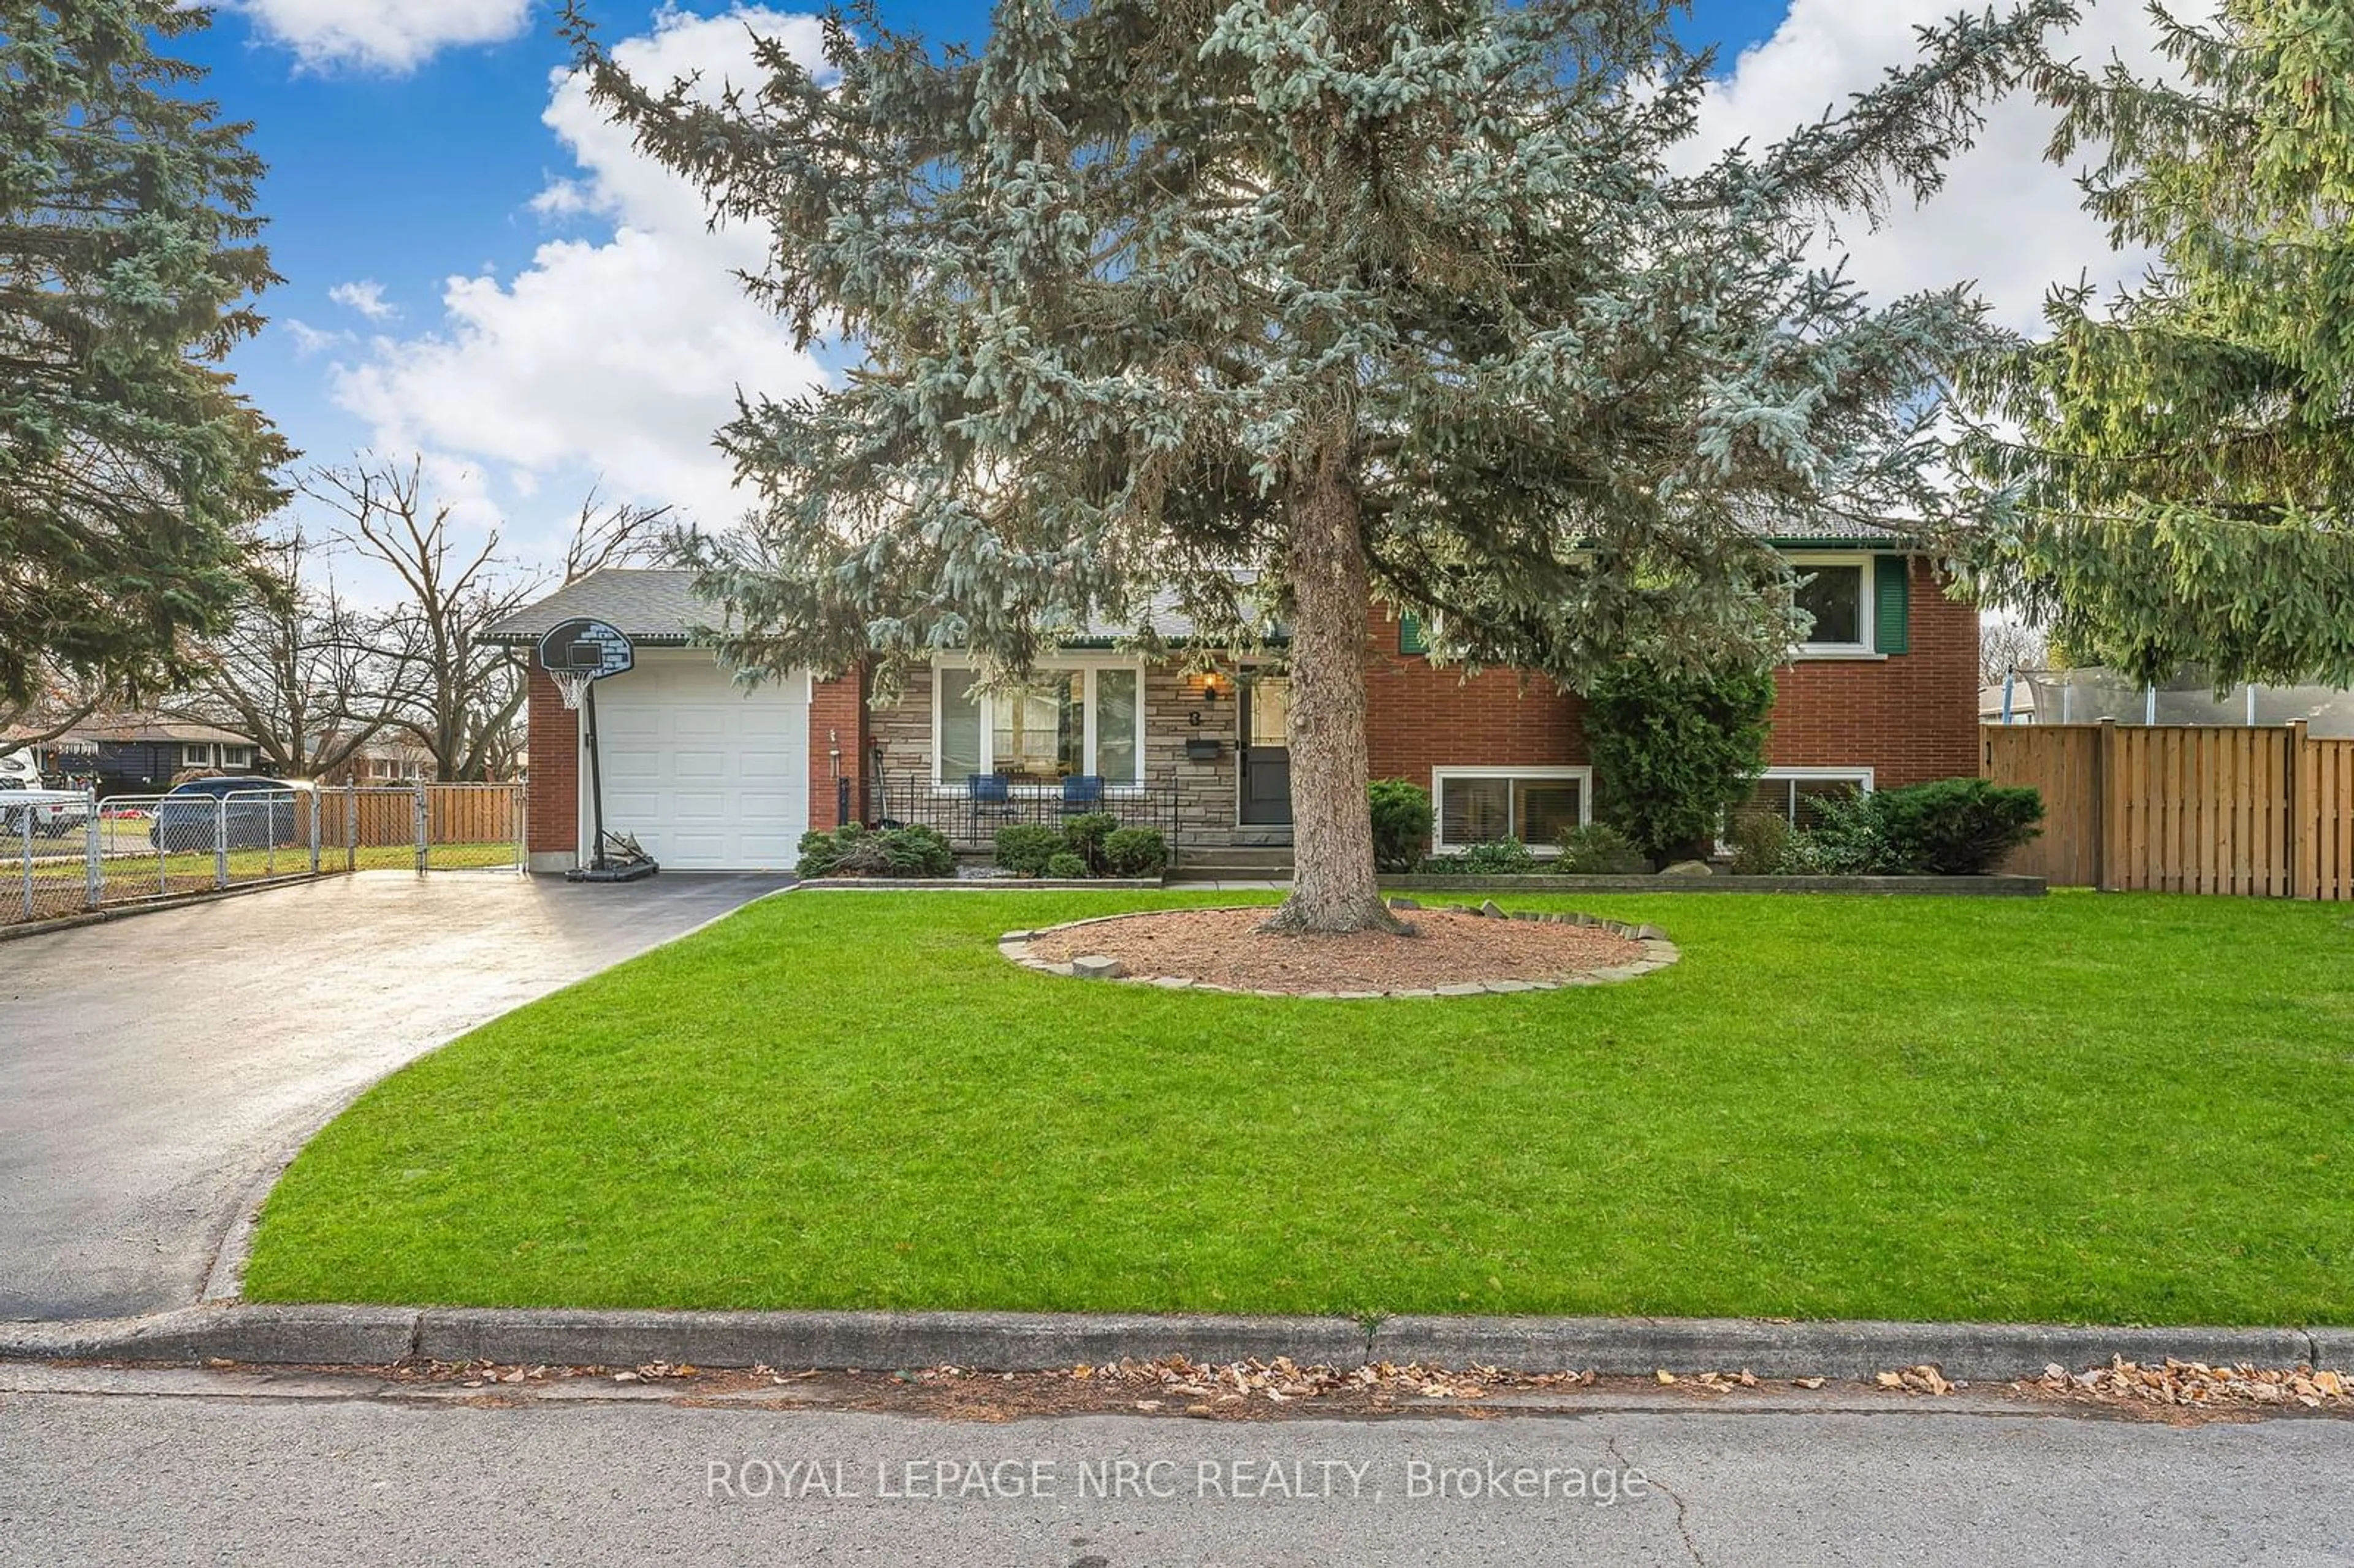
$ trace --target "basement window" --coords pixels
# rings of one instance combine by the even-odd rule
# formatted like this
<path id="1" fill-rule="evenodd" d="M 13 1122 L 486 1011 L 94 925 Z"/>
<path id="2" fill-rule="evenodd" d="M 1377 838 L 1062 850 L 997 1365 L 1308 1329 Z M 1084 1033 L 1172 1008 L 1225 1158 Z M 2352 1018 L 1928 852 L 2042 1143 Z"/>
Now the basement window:
<path id="1" fill-rule="evenodd" d="M 1514 837 L 1540 854 L 1557 853 L 1559 834 L 1589 820 L 1592 771 L 1584 768 L 1439 768 L 1432 772 L 1436 848 L 1440 853 Z"/>

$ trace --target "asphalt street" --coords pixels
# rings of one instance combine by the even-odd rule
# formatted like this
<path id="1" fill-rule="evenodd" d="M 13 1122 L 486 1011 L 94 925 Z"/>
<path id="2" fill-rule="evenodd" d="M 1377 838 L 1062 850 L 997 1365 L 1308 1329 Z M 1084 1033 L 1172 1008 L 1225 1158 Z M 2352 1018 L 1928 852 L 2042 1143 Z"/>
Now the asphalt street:
<path id="1" fill-rule="evenodd" d="M 783 885 L 784 878 L 664 874 L 637 884 L 594 886 L 507 873 L 378 873 L 334 877 L 0 944 L 0 1320 L 124 1317 L 184 1306 L 198 1299 L 226 1234 L 265 1181 L 323 1124 L 369 1083 L 470 1028 L 673 938 Z"/>
<path id="2" fill-rule="evenodd" d="M 2107 1414 L 2057 1414 L 1997 1399 L 1831 1399 L 1823 1407 L 1601 1397 L 1565 1413 L 1233 1422 L 1144 1415 L 959 1420 L 683 1398 L 599 1381 L 532 1391 L 395 1391 L 360 1378 L 0 1366 L 0 1562 L 45 1564 L 763 1564 L 1004 1565 L 1008 1568 L 1262 1568 L 1266 1565 L 1758 1563 L 1844 1564 L 2340 1563 L 2354 1560 L 2354 1520 L 2340 1493 L 2354 1467 L 2354 1420 L 2296 1417 L 2176 1426 Z"/>

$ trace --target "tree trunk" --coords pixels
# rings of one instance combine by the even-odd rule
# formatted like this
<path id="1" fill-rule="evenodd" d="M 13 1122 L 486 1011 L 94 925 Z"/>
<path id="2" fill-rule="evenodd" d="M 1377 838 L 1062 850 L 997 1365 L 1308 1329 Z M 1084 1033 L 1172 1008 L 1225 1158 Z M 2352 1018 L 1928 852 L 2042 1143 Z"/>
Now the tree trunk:
<path id="1" fill-rule="evenodd" d="M 1360 503 L 1341 450 L 1328 447 L 1288 498 L 1288 571 L 1296 605 L 1291 644 L 1288 732 L 1295 874 L 1292 892 L 1264 928 L 1290 934 L 1403 930 L 1384 905 L 1377 886 L 1367 791 L 1369 771 L 1364 664 L 1371 588 L 1362 535 Z"/>

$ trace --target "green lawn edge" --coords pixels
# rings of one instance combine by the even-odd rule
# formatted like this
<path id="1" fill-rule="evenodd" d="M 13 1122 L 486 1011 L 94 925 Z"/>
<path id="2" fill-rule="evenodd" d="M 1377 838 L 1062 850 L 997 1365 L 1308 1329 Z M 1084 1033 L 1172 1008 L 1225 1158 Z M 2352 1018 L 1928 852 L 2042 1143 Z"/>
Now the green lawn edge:
<path id="1" fill-rule="evenodd" d="M 2329 905 L 2076 894 L 2030 901 L 1787 895 L 1506 897 L 1500 904 L 1658 922 L 1684 949 L 1681 964 L 1624 985 L 1521 995 L 1347 1002 L 1162 992 L 1023 972 L 995 954 L 998 933 L 1120 908 L 1259 902 L 1245 894 L 855 894 L 778 897 L 493 1022 L 379 1083 L 301 1153 L 265 1205 L 244 1286 L 249 1299 L 534 1307 L 1660 1315 L 2190 1324 L 2342 1324 L 2354 1320 L 2354 1194 L 2342 1133 L 2354 1108 L 2354 916 Z"/>

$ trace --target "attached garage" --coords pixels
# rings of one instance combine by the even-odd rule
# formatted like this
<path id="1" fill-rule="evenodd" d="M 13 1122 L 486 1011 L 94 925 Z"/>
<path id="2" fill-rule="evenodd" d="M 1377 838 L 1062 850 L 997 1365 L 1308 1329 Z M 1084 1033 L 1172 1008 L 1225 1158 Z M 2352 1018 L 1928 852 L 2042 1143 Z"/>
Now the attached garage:
<path id="1" fill-rule="evenodd" d="M 799 840 L 809 825 L 809 679 L 803 673 L 747 691 L 733 683 L 707 652 L 656 649 L 642 652 L 630 673 L 599 683 L 595 693 L 599 758 L 603 775 L 604 819 L 609 830 L 632 836 L 667 870 L 790 870 L 797 860 Z M 580 768 L 580 854 L 588 856 L 591 818 L 586 757 Z"/>
<path id="2" fill-rule="evenodd" d="M 817 683 L 804 671 L 748 689 L 735 683 L 709 650 L 691 645 L 698 629 L 721 620 L 720 608 L 695 597 L 692 573 L 663 569 L 609 568 L 588 575 L 493 625 L 485 639 L 510 648 L 528 667 L 527 857 L 534 872 L 565 872 L 590 858 L 594 833 L 590 773 L 581 711 L 566 708 L 535 652 L 544 634 L 574 617 L 601 621 L 627 634 L 634 651 L 631 669 L 599 681 L 594 689 L 605 825 L 636 839 L 666 872 L 790 872 L 798 860 L 799 840 L 811 826 L 833 826 L 843 759 L 855 763 L 864 744 L 859 678 Z"/>

